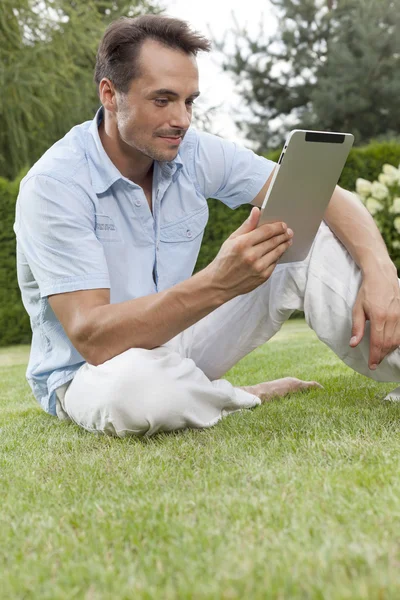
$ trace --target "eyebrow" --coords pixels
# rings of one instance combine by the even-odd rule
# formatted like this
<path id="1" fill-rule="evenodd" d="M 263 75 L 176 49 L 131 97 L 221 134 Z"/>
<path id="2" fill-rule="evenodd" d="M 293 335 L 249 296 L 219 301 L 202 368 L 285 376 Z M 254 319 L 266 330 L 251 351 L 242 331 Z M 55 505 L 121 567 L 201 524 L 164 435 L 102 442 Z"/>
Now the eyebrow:
<path id="1" fill-rule="evenodd" d="M 156 90 L 155 90 L 151 92 L 151 95 L 155 94 L 156 95 L 160 95 L 164 94 L 165 95 L 169 95 L 175 97 L 179 97 L 179 94 L 171 90 L 163 88 L 160 89 Z M 192 94 L 188 97 L 193 97 L 197 98 L 200 94 L 200 91 L 197 91 Z"/>

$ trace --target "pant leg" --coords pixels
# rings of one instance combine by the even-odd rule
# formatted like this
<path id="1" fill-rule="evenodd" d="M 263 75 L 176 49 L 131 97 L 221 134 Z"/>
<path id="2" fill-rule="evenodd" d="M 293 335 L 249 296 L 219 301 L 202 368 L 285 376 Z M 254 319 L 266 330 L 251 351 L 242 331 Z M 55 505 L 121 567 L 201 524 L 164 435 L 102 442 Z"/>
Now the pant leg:
<path id="1" fill-rule="evenodd" d="M 362 341 L 356 349 L 349 346 L 352 327 L 352 310 L 361 284 L 362 273 L 345 248 L 325 223 L 322 223 L 308 257 L 302 262 L 278 265 L 269 280 L 251 292 L 234 298 L 205 317 L 191 327 L 188 354 L 210 379 L 218 379 L 247 354 L 270 339 L 295 310 L 304 310 L 307 323 L 316 333 L 319 339 L 331 348 L 345 363 L 356 371 L 378 381 L 400 382 L 400 350 L 391 353 L 374 372 L 368 369 L 369 343 L 369 322 Z"/>
<path id="2" fill-rule="evenodd" d="M 229 413 L 261 404 L 259 398 L 233 386 L 226 380 L 210 381 L 192 360 L 181 355 L 174 347 L 183 347 L 182 336 L 177 336 L 170 346 L 161 346 L 152 350 L 132 348 L 98 366 L 85 363 L 78 371 L 68 387 L 63 386 L 57 390 L 59 418 L 67 416 L 88 431 L 105 433 L 122 437 L 128 435 L 149 436 L 161 431 L 169 431 L 187 428 L 204 428 L 212 426 Z"/>
<path id="3" fill-rule="evenodd" d="M 304 310 L 307 322 L 321 340 L 327 344 L 343 361 L 355 370 L 378 381 L 400 381 L 400 350 L 391 353 L 374 372 L 368 369 L 369 329 L 360 345 L 354 349 L 349 346 L 352 323 L 352 310 L 361 282 L 361 272 L 343 246 L 324 223 L 322 224 L 309 255 L 304 262 L 279 265 L 269 280 L 250 293 L 234 298 L 162 346 L 153 350 L 131 349 L 96 367 L 87 364 L 83 365 L 66 391 L 61 396 L 61 405 L 66 414 L 85 429 L 124 436 L 128 434 L 145 435 L 189 427 L 209 427 L 231 412 L 261 404 L 259 399 L 219 378 L 244 356 L 273 336 L 294 310 Z"/>

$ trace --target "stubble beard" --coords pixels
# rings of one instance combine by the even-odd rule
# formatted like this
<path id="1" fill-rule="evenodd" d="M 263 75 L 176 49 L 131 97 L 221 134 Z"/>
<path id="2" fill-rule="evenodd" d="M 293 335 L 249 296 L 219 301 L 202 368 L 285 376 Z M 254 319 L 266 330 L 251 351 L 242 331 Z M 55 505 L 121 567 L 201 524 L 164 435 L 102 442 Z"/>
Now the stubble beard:
<path id="1" fill-rule="evenodd" d="M 121 127 L 118 127 L 119 134 L 121 139 L 125 144 L 129 146 L 135 150 L 148 157 L 159 162 L 169 162 L 175 159 L 178 153 L 178 149 L 171 150 L 170 152 L 163 151 L 155 147 L 155 143 L 154 145 L 149 142 L 141 142 L 140 139 L 134 141 L 129 135 L 129 138 L 124 136 L 121 131 Z"/>
<path id="2" fill-rule="evenodd" d="M 177 149 L 168 153 L 160 150 L 154 146 L 149 142 L 140 143 L 140 139 L 133 141 L 130 136 L 126 137 L 122 132 L 130 130 L 130 124 L 132 120 L 129 110 L 122 101 L 116 120 L 117 129 L 121 140 L 130 147 L 155 161 L 162 162 L 169 162 L 175 159 L 178 154 L 179 149 Z M 155 136 L 154 139 L 158 139 Z"/>

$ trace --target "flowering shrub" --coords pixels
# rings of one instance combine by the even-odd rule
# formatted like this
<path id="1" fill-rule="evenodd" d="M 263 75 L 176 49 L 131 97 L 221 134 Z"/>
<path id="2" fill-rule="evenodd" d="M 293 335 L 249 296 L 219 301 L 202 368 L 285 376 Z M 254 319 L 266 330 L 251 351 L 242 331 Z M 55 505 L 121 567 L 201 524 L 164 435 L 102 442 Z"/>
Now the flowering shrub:
<path id="1" fill-rule="evenodd" d="M 397 268 L 398 272 L 400 271 L 400 164 L 398 169 L 389 164 L 384 164 L 382 168 L 382 172 L 378 177 L 378 181 L 371 182 L 365 179 L 359 178 L 356 181 L 356 193 L 359 198 L 373 217 L 380 231 L 388 249 L 390 256 Z"/>

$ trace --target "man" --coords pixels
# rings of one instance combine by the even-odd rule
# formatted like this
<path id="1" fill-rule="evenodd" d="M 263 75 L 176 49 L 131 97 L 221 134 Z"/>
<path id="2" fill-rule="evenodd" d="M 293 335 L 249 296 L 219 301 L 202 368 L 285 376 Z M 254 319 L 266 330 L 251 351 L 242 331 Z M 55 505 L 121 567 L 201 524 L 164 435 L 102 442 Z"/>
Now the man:
<path id="1" fill-rule="evenodd" d="M 113 22 L 105 33 L 98 50 L 95 72 L 101 106 L 93 121 L 75 127 L 44 154 L 22 181 L 16 209 L 18 275 L 24 304 L 30 316 L 33 335 L 27 377 L 37 399 L 49 413 L 73 420 L 87 430 L 119 435 L 147 435 L 189 427 L 209 427 L 230 412 L 254 406 L 276 394 L 320 385 L 315 382 L 302 382 L 291 378 L 239 388 L 220 377 L 244 356 L 275 334 L 294 309 L 303 309 L 308 323 L 348 366 L 379 381 L 400 381 L 400 293 L 396 271 L 372 218 L 353 195 L 337 187 L 308 258 L 301 263 L 275 264 L 290 244 L 293 233 L 282 222 L 255 228 L 275 164 L 239 146 L 190 128 L 193 101 L 199 96 L 196 54 L 209 49 L 209 42 L 180 20 L 152 15 Z M 248 202 L 254 206 L 248 220 L 224 242 L 216 259 L 203 270 L 192 276 L 208 214 L 207 197 L 217 198 L 232 208 Z"/>

